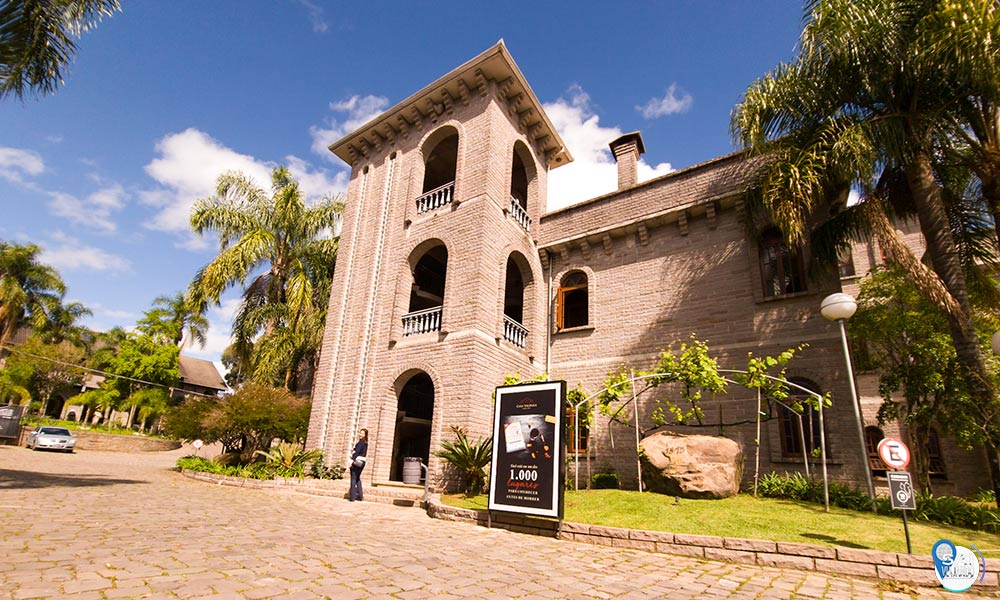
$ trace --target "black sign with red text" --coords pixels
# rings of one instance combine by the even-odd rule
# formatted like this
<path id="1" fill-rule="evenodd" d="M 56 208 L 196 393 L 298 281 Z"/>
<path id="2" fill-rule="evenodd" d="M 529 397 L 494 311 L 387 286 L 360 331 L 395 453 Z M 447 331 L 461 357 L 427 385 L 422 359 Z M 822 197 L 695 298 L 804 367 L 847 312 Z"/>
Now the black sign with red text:
<path id="1" fill-rule="evenodd" d="M 552 381 L 497 387 L 494 411 L 493 450 L 488 509 L 540 516 L 561 518 L 563 511 L 563 493 L 565 481 L 564 456 L 564 408 L 566 389 L 566 381 Z"/>

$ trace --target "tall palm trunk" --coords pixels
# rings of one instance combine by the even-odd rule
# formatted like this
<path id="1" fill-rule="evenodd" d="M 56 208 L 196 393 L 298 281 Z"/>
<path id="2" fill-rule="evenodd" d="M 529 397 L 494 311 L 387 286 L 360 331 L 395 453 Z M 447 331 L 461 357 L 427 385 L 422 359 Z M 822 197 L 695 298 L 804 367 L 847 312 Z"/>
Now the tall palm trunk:
<path id="1" fill-rule="evenodd" d="M 927 248 L 934 270 L 961 309 L 959 315 L 950 311 L 946 313 L 957 359 L 973 402 L 982 407 L 992 406 L 995 402 L 994 393 L 979 344 L 979 340 L 972 321 L 972 312 L 965 278 L 957 248 L 951 233 L 940 190 L 934 176 L 929 156 L 926 151 L 918 151 L 905 167 L 907 180 L 916 205 L 921 228 L 927 243 Z M 987 442 L 992 484 L 1000 507 L 1000 466 L 996 449 L 991 442 Z"/>

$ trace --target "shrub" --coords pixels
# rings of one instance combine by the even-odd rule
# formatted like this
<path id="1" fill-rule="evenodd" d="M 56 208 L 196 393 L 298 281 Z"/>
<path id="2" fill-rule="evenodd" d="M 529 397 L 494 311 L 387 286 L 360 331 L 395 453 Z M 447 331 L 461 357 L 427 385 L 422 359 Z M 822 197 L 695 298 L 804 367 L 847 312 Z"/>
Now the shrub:
<path id="1" fill-rule="evenodd" d="M 618 476 L 615 472 L 605 471 L 603 472 L 596 473 L 591 476 L 591 489 L 620 489 L 620 481 Z"/>
<path id="2" fill-rule="evenodd" d="M 441 445 L 442 449 L 434 454 L 450 463 L 460 474 L 466 495 L 471 496 L 481 493 L 485 487 L 487 475 L 486 468 L 490 465 L 492 457 L 492 438 L 479 439 L 474 442 L 470 441 L 464 428 L 457 426 L 450 427 L 457 438 L 455 442 L 444 441 Z"/>
<path id="3" fill-rule="evenodd" d="M 323 479 L 334 480 L 342 479 L 345 469 L 343 465 L 334 465 L 328 466 L 324 464 L 323 457 L 319 456 L 312 464 L 310 468 L 310 476 L 316 479 L 325 480 Z"/>
<path id="4" fill-rule="evenodd" d="M 247 465 L 230 466 L 211 460 L 195 456 L 187 456 L 179 459 L 176 464 L 179 469 L 228 476 L 267 480 L 274 478 L 274 473 L 265 463 L 258 463 Z"/>
<path id="5" fill-rule="evenodd" d="M 951 525 L 993 533 L 1000 533 L 1000 512 L 983 505 L 973 504 L 957 497 L 926 495 L 917 495 L 915 511 L 909 511 L 908 518 Z M 823 489 L 822 482 L 811 481 L 799 473 L 779 475 L 772 472 L 761 476 L 758 482 L 758 495 L 770 498 L 778 498 L 823 503 Z M 863 511 L 871 510 L 872 504 L 867 493 L 838 482 L 832 482 L 828 484 L 830 505 L 852 510 Z M 890 498 L 878 497 L 874 503 L 879 514 L 901 516 L 900 511 L 892 510 Z"/>
<path id="6" fill-rule="evenodd" d="M 269 468 L 278 476 L 303 478 L 305 474 L 305 464 L 322 458 L 322 453 L 319 449 L 305 450 L 298 444 L 283 442 L 267 451 L 259 450 L 254 454 L 261 456 L 265 459 L 265 465 Z"/>

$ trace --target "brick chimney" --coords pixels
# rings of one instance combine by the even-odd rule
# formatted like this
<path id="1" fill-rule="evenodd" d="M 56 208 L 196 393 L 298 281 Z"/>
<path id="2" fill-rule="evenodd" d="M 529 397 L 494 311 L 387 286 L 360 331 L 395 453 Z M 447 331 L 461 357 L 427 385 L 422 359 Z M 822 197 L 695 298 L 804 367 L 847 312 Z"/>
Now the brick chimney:
<path id="1" fill-rule="evenodd" d="M 646 152 L 640 132 L 636 131 L 621 136 L 608 144 L 617 162 L 618 172 L 618 191 L 637 185 L 637 169 L 638 157 Z"/>

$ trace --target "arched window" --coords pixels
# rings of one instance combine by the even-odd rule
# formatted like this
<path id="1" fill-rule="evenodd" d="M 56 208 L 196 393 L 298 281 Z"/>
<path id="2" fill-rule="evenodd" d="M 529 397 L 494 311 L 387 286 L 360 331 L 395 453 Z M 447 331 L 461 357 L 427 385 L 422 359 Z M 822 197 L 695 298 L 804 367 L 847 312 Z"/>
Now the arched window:
<path id="1" fill-rule="evenodd" d="M 504 315 L 513 320 L 519 324 L 523 324 L 524 308 L 524 290 L 525 286 L 521 270 L 512 257 L 508 257 L 506 269 L 504 297 Z"/>
<path id="2" fill-rule="evenodd" d="M 884 438 L 884 433 L 880 428 L 872 426 L 865 427 L 865 439 L 868 458 L 868 462 L 872 475 L 884 477 L 886 474 L 886 466 L 880 458 L 877 450 L 879 442 Z"/>
<path id="3" fill-rule="evenodd" d="M 456 176 L 459 135 L 454 133 L 436 143 L 428 154 L 426 159 L 422 193 L 425 193 L 455 181 Z"/>
<path id="4" fill-rule="evenodd" d="M 522 208 L 527 209 L 528 185 L 528 178 L 524 163 L 516 149 L 513 153 L 512 173 L 511 177 L 510 192 L 511 198 L 519 203 Z"/>
<path id="5" fill-rule="evenodd" d="M 446 247 L 442 245 L 438 245 L 427 251 L 417 262 L 413 269 L 413 282 L 411 288 L 409 307 L 409 312 L 414 312 L 442 306 L 445 288 L 448 255 Z"/>
<path id="6" fill-rule="evenodd" d="M 589 324 L 589 307 L 588 280 L 586 274 L 581 271 L 573 271 L 564 276 L 558 289 L 557 304 L 557 328 L 564 329 L 586 326 Z"/>
<path id="7" fill-rule="evenodd" d="M 446 135 L 436 142 L 429 140 L 425 154 L 424 176 L 421 195 L 416 199 L 417 213 L 420 214 L 438 209 L 453 202 L 454 198 L 459 138 L 458 133 L 449 128 L 442 132 L 436 132 L 436 135 Z M 452 133 L 448 134 L 449 129 Z"/>
<path id="8" fill-rule="evenodd" d="M 801 256 L 798 249 L 791 249 L 787 246 L 778 230 L 771 228 L 762 233 L 760 243 L 760 255 L 764 294 L 765 297 L 774 297 L 799 292 L 805 290 L 805 278 L 803 272 Z"/>
<path id="9" fill-rule="evenodd" d="M 803 410 L 801 416 L 802 434 L 799 430 L 799 418 L 797 413 L 782 405 L 779 406 L 782 452 L 785 457 L 801 457 L 803 453 L 802 442 L 803 434 L 805 439 L 807 453 L 811 453 L 820 448 L 821 440 L 818 410 L 812 407 L 810 401 L 811 397 L 800 390 L 791 387 L 789 398 L 783 402 L 789 405 L 797 403 L 802 404 Z M 807 380 L 793 380 L 791 382 L 818 393 L 818 386 Z"/>

